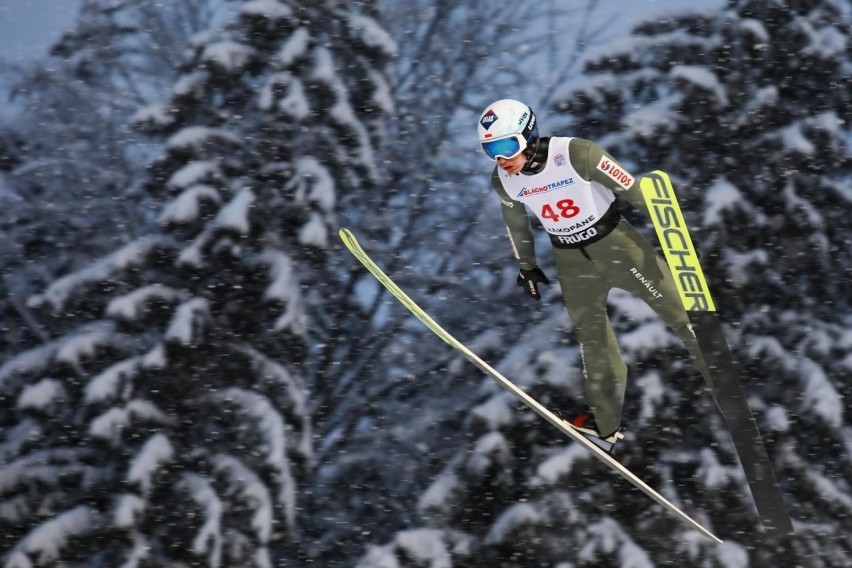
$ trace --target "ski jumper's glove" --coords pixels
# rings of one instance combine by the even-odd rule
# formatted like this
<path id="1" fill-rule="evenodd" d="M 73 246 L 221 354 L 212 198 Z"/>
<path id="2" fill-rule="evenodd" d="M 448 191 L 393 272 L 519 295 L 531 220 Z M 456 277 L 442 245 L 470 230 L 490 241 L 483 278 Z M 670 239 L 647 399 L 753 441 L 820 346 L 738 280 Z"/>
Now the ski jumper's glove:
<path id="1" fill-rule="evenodd" d="M 517 285 L 524 288 L 529 295 L 537 301 L 541 300 L 541 296 L 538 289 L 538 284 L 550 284 L 550 281 L 539 267 L 535 267 L 527 270 L 520 269 L 517 279 Z"/>

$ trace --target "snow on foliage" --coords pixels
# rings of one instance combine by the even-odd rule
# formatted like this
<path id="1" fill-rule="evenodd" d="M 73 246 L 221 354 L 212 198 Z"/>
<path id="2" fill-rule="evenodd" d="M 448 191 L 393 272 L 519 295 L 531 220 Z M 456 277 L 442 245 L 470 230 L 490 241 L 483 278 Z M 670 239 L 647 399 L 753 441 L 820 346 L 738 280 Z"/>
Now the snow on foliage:
<path id="1" fill-rule="evenodd" d="M 113 446 L 120 446 L 123 441 L 122 434 L 136 422 L 144 422 L 167 425 L 173 424 L 173 420 L 164 413 L 153 403 L 146 400 L 136 399 L 131 401 L 122 407 L 113 407 L 98 416 L 91 421 L 88 432 L 92 437 L 99 438 L 109 441 Z"/>
<path id="2" fill-rule="evenodd" d="M 276 472 L 279 489 L 276 499 L 284 507 L 286 523 L 292 527 L 295 520 L 295 503 L 296 487 L 287 454 L 288 444 L 288 427 L 281 414 L 268 398 L 257 393 L 237 388 L 229 388 L 210 395 L 213 399 L 236 405 L 255 426 L 263 444 L 262 448 L 266 463 Z"/>
<path id="3" fill-rule="evenodd" d="M 37 374 L 43 371 L 49 366 L 56 351 L 62 343 L 62 340 L 57 340 L 46 344 L 23 352 L 11 358 L 0 366 L 0 387 L 4 387 L 8 381 L 13 377 L 20 375 Z"/>
<path id="4" fill-rule="evenodd" d="M 511 455 L 511 451 L 508 442 L 502 434 L 498 432 L 491 432 L 486 434 L 478 439 L 466 464 L 466 470 L 468 474 L 478 477 L 482 475 L 489 469 L 493 467 L 504 467 L 508 462 Z"/>
<path id="5" fill-rule="evenodd" d="M 210 308 L 208 300 L 201 298 L 193 298 L 177 306 L 165 335 L 166 341 L 175 341 L 188 347 L 201 338 L 196 335 L 205 328 L 210 319 Z"/>
<path id="6" fill-rule="evenodd" d="M 844 120 L 840 118 L 835 111 L 827 111 L 808 118 L 803 123 L 809 127 L 834 137 L 843 135 Z"/>
<path id="7" fill-rule="evenodd" d="M 654 568 L 654 564 L 649 557 L 646 551 L 639 547 L 616 521 L 606 516 L 600 520 L 589 525 L 586 529 L 588 533 L 586 542 L 578 552 L 578 559 L 582 562 L 594 563 L 600 555 L 604 555 L 616 553 L 620 568 Z"/>
<path id="8" fill-rule="evenodd" d="M 426 491 L 421 494 L 416 507 L 425 514 L 434 514 L 441 516 L 450 512 L 453 506 L 453 502 L 463 487 L 461 481 L 458 476 L 454 471 L 444 471 L 430 484 Z"/>
<path id="9" fill-rule="evenodd" d="M 393 546 L 381 546 L 369 545 L 366 554 L 356 566 L 355 568 L 402 568 L 402 566 L 394 553 Z"/>
<path id="10" fill-rule="evenodd" d="M 161 224 L 178 223 L 189 223 L 197 220 L 200 210 L 203 201 L 208 201 L 214 204 L 218 204 L 222 201 L 218 190 L 214 187 L 203 184 L 199 184 L 191 186 L 178 195 L 178 197 L 164 207 L 158 219 Z"/>
<path id="11" fill-rule="evenodd" d="M 829 426 L 834 429 L 840 428 L 844 422 L 844 401 L 821 365 L 808 358 L 802 358 L 800 362 L 800 375 L 802 379 L 804 391 L 803 407 L 813 412 Z"/>
<path id="12" fill-rule="evenodd" d="M 236 457 L 230 455 L 218 454 L 212 458 L 215 473 L 224 475 L 229 485 L 229 492 L 237 496 L 249 510 L 253 511 L 251 527 L 258 542 L 265 546 L 273 532 L 274 518 L 274 507 L 269 489 L 257 473 Z M 293 519 L 287 519 L 289 523 Z"/>
<path id="13" fill-rule="evenodd" d="M 127 475 L 127 481 L 139 485 L 144 495 L 149 495 L 154 476 L 168 463 L 172 461 L 175 455 L 174 447 L 166 435 L 159 433 L 154 433 L 144 444 L 132 459 Z"/>
<path id="14" fill-rule="evenodd" d="M 133 527 L 141 517 L 146 507 L 146 501 L 138 495 L 134 493 L 126 493 L 117 498 L 113 511 L 113 520 L 116 526 L 123 528 Z"/>
<path id="15" fill-rule="evenodd" d="M 55 379 L 42 379 L 42 380 L 24 389 L 18 398 L 17 407 L 23 410 L 29 409 L 40 410 L 45 410 L 57 402 L 66 398 L 67 394 L 61 382 Z"/>
<path id="16" fill-rule="evenodd" d="M 41 437 L 44 429 L 38 421 L 25 417 L 17 423 L 6 428 L 5 431 L 7 437 L 0 439 L 0 463 L 7 464 L 14 460 L 15 455 L 20 455 L 22 447 L 26 444 L 37 442 Z M 0 473 L 0 479 L 2 479 L 2 473 Z M 2 486 L 2 481 L 0 481 L 0 486 Z"/>
<path id="17" fill-rule="evenodd" d="M 151 545 L 145 537 L 139 531 L 133 531 L 130 535 L 130 547 L 125 554 L 125 562 L 117 568 L 138 568 L 143 565 L 142 562 L 151 556 Z"/>
<path id="18" fill-rule="evenodd" d="M 299 79 L 288 72 L 281 72 L 270 75 L 261 90 L 258 99 L 258 105 L 261 110 L 266 111 L 278 110 L 291 120 L 298 121 L 303 121 L 310 115 L 311 107 L 305 88 Z M 285 92 L 284 97 L 280 96 L 283 89 Z"/>
<path id="19" fill-rule="evenodd" d="M 224 536 L 222 532 L 222 518 L 225 511 L 225 506 L 210 481 L 204 477 L 194 473 L 186 473 L 182 479 L 182 485 L 186 487 L 191 497 L 201 508 L 203 512 L 203 523 L 193 542 L 193 552 L 200 555 L 207 553 L 208 563 L 211 568 L 217 568 L 221 565 Z"/>
<path id="20" fill-rule="evenodd" d="M 406 557 L 411 558 L 415 564 L 427 563 L 432 568 L 452 568 L 452 557 L 443 539 L 443 531 L 432 529 L 416 529 L 414 530 L 404 531 L 398 535 L 396 539 L 397 545 L 407 553 Z"/>
<path id="21" fill-rule="evenodd" d="M 806 156 L 810 156 L 814 154 L 816 150 L 815 146 L 806 136 L 802 130 L 802 124 L 798 122 L 789 125 L 781 129 L 781 140 L 785 149 L 792 154 L 798 153 Z"/>
<path id="22" fill-rule="evenodd" d="M 716 547 L 716 557 L 719 561 L 719 565 L 728 568 L 749 568 L 750 564 L 748 551 L 738 543 L 728 540 Z"/>
<path id="23" fill-rule="evenodd" d="M 149 105 L 138 110 L 131 118 L 131 122 L 136 128 L 145 129 L 158 129 L 170 126 L 174 123 L 174 116 L 169 110 L 167 106 L 161 103 L 157 103 Z"/>
<path id="24" fill-rule="evenodd" d="M 244 235 L 250 231 L 250 223 L 249 218 L 250 210 L 256 198 L 254 192 L 248 188 L 244 188 L 237 193 L 230 202 L 220 209 L 214 222 L 215 226 L 225 229 L 233 230 Z"/>
<path id="25" fill-rule="evenodd" d="M 203 160 L 201 161 L 192 161 L 181 167 L 173 173 L 167 182 L 167 186 L 172 189 L 184 190 L 194 185 L 216 182 L 221 176 L 221 169 L 217 160 Z"/>
<path id="26" fill-rule="evenodd" d="M 762 249 L 751 249 L 741 252 L 729 248 L 724 250 L 719 268 L 723 268 L 725 277 L 729 283 L 735 287 L 742 287 L 748 285 L 754 272 L 762 269 L 769 264 L 770 258 L 766 250 Z"/>
<path id="27" fill-rule="evenodd" d="M 146 369 L 164 369 L 167 364 L 166 353 L 163 344 L 158 344 L 142 357 L 142 367 Z"/>
<path id="28" fill-rule="evenodd" d="M 310 41 L 310 31 L 305 27 L 300 27 L 293 32 L 287 39 L 277 53 L 276 58 L 277 63 L 282 69 L 291 66 L 299 59 L 305 56 L 308 52 Z"/>
<path id="29" fill-rule="evenodd" d="M 175 151 L 194 151 L 204 147 L 204 146 L 212 141 L 220 141 L 240 146 L 241 142 L 238 136 L 221 128 L 216 128 L 196 125 L 184 127 L 168 138 L 165 145 L 168 150 Z"/>
<path id="30" fill-rule="evenodd" d="M 284 564 L 301 545 L 290 546 L 296 524 L 296 474 L 310 482 L 312 445 L 307 389 L 300 380 L 316 344 L 280 330 L 307 336 L 307 309 L 296 274 L 323 274 L 327 253 L 315 250 L 303 260 L 304 243 L 328 248 L 337 207 L 336 184 L 343 183 L 355 200 L 370 189 L 363 171 L 377 169 L 372 146 L 381 138 L 382 108 L 390 109 L 391 90 L 382 75 L 383 53 L 397 48 L 372 18 L 348 12 L 378 13 L 377 7 L 333 2 L 287 2 L 251 0 L 222 9 L 224 18 L 187 44 L 179 37 L 161 65 L 176 64 L 183 74 L 172 88 L 154 94 L 171 100 L 137 111 L 132 120 L 158 138 L 142 148 L 135 179 L 119 187 L 135 191 L 123 206 L 139 215 L 131 220 L 113 220 L 130 234 L 151 230 L 158 236 L 137 240 L 103 260 L 53 283 L 29 305 L 67 311 L 50 321 L 35 313 L 29 340 L 62 337 L 0 366 L 0 379 L 20 380 L 22 384 L 3 383 L 8 408 L 26 428 L 9 425 L 0 441 L 0 485 L 10 484 L 17 502 L 0 502 L 3 526 L 16 514 L 13 539 L 63 508 L 95 501 L 104 514 L 102 529 L 44 564 L 105 563 L 125 567 L 193 562 L 211 566 L 270 566 Z M 34 456 L 35 448 L 63 443 L 82 448 L 68 463 L 55 463 L 54 454 Z M 85 14 L 119 18 L 133 2 L 92 2 Z M 163 16 L 163 33 L 205 21 L 207 9 L 174 23 Z M 60 424 L 42 412 L 57 401 L 69 398 Z M 257 100 L 270 75 L 270 113 L 258 111 Z M 38 563 L 18 541 L 20 563 Z M 130 19 L 119 35 L 136 45 Z M 206 270 L 170 262 L 176 253 Z M 107 321 L 81 326 L 103 308 Z M 161 522 L 178 522 L 186 512 L 186 524 L 173 531 Z M 46 274 L 81 260 L 75 257 L 42 272 Z M 260 289 L 269 305 L 255 314 Z M 332 294 L 332 303 L 346 302 L 344 290 Z M 376 85 L 382 85 L 381 108 L 375 108 Z M 158 227 L 149 213 L 161 204 Z M 94 48 L 102 40 L 95 34 L 85 40 Z M 330 331 L 314 327 L 320 341 Z M 139 80 L 147 95 L 155 87 Z M 187 423 L 198 411 L 201 424 Z M 107 239 L 97 244 L 116 250 Z"/>
<path id="31" fill-rule="evenodd" d="M 334 56 L 330 50 L 323 46 L 319 46 L 312 50 L 313 57 L 310 68 L 310 73 L 309 78 L 313 80 L 329 86 L 334 85 L 338 86 L 337 96 L 344 94 L 338 90 L 344 88 L 335 68 Z"/>
<path id="32" fill-rule="evenodd" d="M 390 84 L 384 75 L 374 70 L 369 70 L 369 76 L 371 81 L 376 88 L 372 96 L 372 101 L 378 109 L 389 114 L 393 112 L 395 108 L 393 90 Z"/>
<path id="33" fill-rule="evenodd" d="M 624 351 L 635 355 L 646 356 L 662 349 L 682 346 L 680 340 L 672 332 L 664 321 L 659 319 L 642 323 L 633 330 L 620 334 L 618 340 L 621 347 Z"/>
<path id="34" fill-rule="evenodd" d="M 674 549 L 677 553 L 686 555 L 690 561 L 696 561 L 709 553 L 714 556 L 717 549 L 717 545 L 709 541 L 706 536 L 695 530 L 686 530 L 681 534 L 674 536 Z"/>
<path id="35" fill-rule="evenodd" d="M 44 566 L 49 565 L 60 558 L 61 551 L 74 536 L 85 534 L 97 527 L 100 521 L 100 516 L 93 508 L 86 506 L 79 506 L 55 516 L 32 529 L 19 543 L 15 548 L 4 568 L 21 568 L 34 566 L 29 558 L 34 558 L 37 566 Z"/>
<path id="36" fill-rule="evenodd" d="M 540 524 L 546 519 L 537 506 L 529 503 L 516 503 L 504 511 L 494 523 L 491 527 L 486 537 L 486 542 L 490 544 L 500 543 L 510 539 L 515 531 L 519 528 L 527 526 Z"/>
<path id="37" fill-rule="evenodd" d="M 714 72 L 705 66 L 687 65 L 676 65 L 670 70 L 670 74 L 673 79 L 687 82 L 712 93 L 720 106 L 727 107 L 730 103 L 725 87 Z"/>
<path id="38" fill-rule="evenodd" d="M 45 488 L 55 488 L 64 478 L 75 475 L 85 477 L 89 468 L 81 460 L 85 458 L 88 452 L 74 448 L 58 448 L 50 450 L 39 450 L 14 459 L 0 468 L 0 493 L 4 494 L 13 492 L 24 486 L 35 484 Z M 26 441 L 33 441 L 33 437 Z"/>
<path id="39" fill-rule="evenodd" d="M 52 283 L 43 294 L 31 297 L 28 303 L 31 307 L 38 307 L 48 302 L 55 311 L 61 310 L 70 296 L 75 292 L 81 291 L 84 287 L 92 284 L 109 280 L 121 271 L 140 266 L 147 261 L 150 254 L 157 248 L 170 244 L 171 240 L 166 237 L 157 235 L 142 237 L 128 244 L 111 254 L 79 271 L 69 274 Z"/>
<path id="40" fill-rule="evenodd" d="M 737 24 L 738 27 L 752 35 L 758 43 L 764 43 L 770 41 L 770 35 L 763 23 L 759 20 L 751 18 L 741 18 Z"/>
<path id="41" fill-rule="evenodd" d="M 354 160 L 367 169 L 371 181 L 378 181 L 378 172 L 370 134 L 351 104 L 348 89 L 337 73 L 335 67 L 335 62 L 332 52 L 324 47 L 317 47 L 314 51 L 314 59 L 310 77 L 314 81 L 324 84 L 331 91 L 334 101 L 326 111 L 327 115 L 334 122 L 352 134 L 357 141 Z"/>
<path id="42" fill-rule="evenodd" d="M 251 359 L 257 373 L 261 377 L 263 382 L 270 385 L 275 392 L 286 392 L 289 405 L 286 410 L 307 422 L 308 416 L 308 398 L 305 386 L 298 376 L 292 373 L 278 361 L 249 346 L 242 346 L 238 349 Z M 301 456 L 310 457 L 310 434 L 305 423 L 305 429 L 302 433 L 304 440 L 299 445 Z"/>
<path id="43" fill-rule="evenodd" d="M 640 106 L 626 115 L 623 120 L 625 132 L 640 139 L 655 136 L 659 131 L 668 127 L 679 119 L 679 114 L 676 109 L 681 100 L 681 95 L 673 95 L 669 97 L 663 97 L 649 104 Z"/>
<path id="44" fill-rule="evenodd" d="M 322 216 L 315 212 L 311 212 L 309 219 L 300 229 L 298 235 L 298 242 L 306 246 L 310 246 L 324 249 L 328 248 L 329 241 L 328 236 L 328 227 L 327 222 Z"/>
<path id="45" fill-rule="evenodd" d="M 316 158 L 311 156 L 298 157 L 294 162 L 295 172 L 286 189 L 291 192 L 296 203 L 304 206 L 316 205 L 324 212 L 331 212 L 334 208 L 336 202 L 335 183 L 330 171 Z"/>
<path id="46" fill-rule="evenodd" d="M 766 426 L 770 431 L 779 432 L 786 432 L 790 430 L 791 422 L 787 411 L 784 407 L 778 406 L 772 406 L 765 411 L 764 420 Z"/>
<path id="47" fill-rule="evenodd" d="M 569 475 L 574 470 L 574 465 L 578 462 L 588 461 L 592 456 L 585 448 L 578 444 L 569 444 L 561 451 L 550 457 L 544 461 L 537 467 L 535 475 L 530 482 L 533 487 L 553 485 L 559 482 L 559 480 Z"/>
<path id="48" fill-rule="evenodd" d="M 760 358 L 771 360 L 787 372 L 797 372 L 798 368 L 798 360 L 788 352 L 777 338 L 769 336 L 759 336 L 753 338 L 748 346 L 747 356 L 755 359 Z"/>
<path id="49" fill-rule="evenodd" d="M 702 448 L 699 453 L 700 459 L 700 464 L 695 475 L 708 489 L 719 490 L 732 483 L 736 485 L 745 485 L 745 480 L 744 473 L 738 463 L 731 466 L 724 465 L 720 463 L 716 454 L 711 448 Z"/>
<path id="50" fill-rule="evenodd" d="M 723 215 L 726 211 L 743 210 L 750 212 L 752 211 L 744 197 L 737 187 L 724 178 L 717 178 L 713 182 L 704 192 L 704 202 L 702 223 L 704 227 L 709 227 L 722 224 L 724 220 Z"/>
<path id="51" fill-rule="evenodd" d="M 645 302 L 639 298 L 623 290 L 615 288 L 611 291 L 607 302 L 617 309 L 618 315 L 631 322 L 641 323 L 658 320 L 660 316 Z"/>
<path id="52" fill-rule="evenodd" d="M 578 366 L 570 366 L 565 363 L 578 360 L 579 354 L 579 348 L 575 346 L 564 348 L 554 348 L 540 351 L 535 359 L 536 371 L 535 381 L 555 388 L 555 390 L 566 389 L 577 395 L 581 392 L 583 380 L 582 371 Z"/>
<path id="53" fill-rule="evenodd" d="M 751 565 L 748 558 L 748 551 L 740 545 L 735 542 L 728 540 L 716 547 L 716 557 L 719 561 L 719 566 L 723 566 L 726 568 L 749 568 Z"/>
<path id="54" fill-rule="evenodd" d="M 285 311 L 277 319 L 273 329 L 278 331 L 289 330 L 298 335 L 302 335 L 307 332 L 306 317 L 301 299 L 301 290 L 293 263 L 289 256 L 280 251 L 272 249 L 267 249 L 260 255 L 260 260 L 269 266 L 270 283 L 264 293 L 264 299 L 282 302 Z"/>
<path id="55" fill-rule="evenodd" d="M 778 103 L 780 94 L 777 85 L 770 85 L 757 89 L 749 100 L 745 101 L 740 109 L 736 111 L 737 117 L 734 123 L 736 127 L 742 127 L 747 125 L 752 121 L 754 116 L 760 113 L 768 113 Z"/>
<path id="56" fill-rule="evenodd" d="M 825 225 L 825 220 L 816 207 L 808 200 L 799 195 L 794 184 L 790 180 L 784 185 L 783 194 L 785 198 L 785 203 L 791 217 L 797 217 L 802 221 L 807 222 L 811 226 L 816 227 Z"/>
<path id="57" fill-rule="evenodd" d="M 175 96 L 179 98 L 192 96 L 202 91 L 209 75 L 207 71 L 193 71 L 182 76 L 178 79 L 173 87 L 172 91 Z"/>
<path id="58" fill-rule="evenodd" d="M 843 480 L 835 480 L 812 467 L 808 467 L 805 472 L 810 487 L 814 489 L 825 503 L 833 507 L 838 507 L 844 509 L 844 516 L 852 515 L 852 498 L 849 494 L 848 488 Z"/>
<path id="59" fill-rule="evenodd" d="M 289 18 L 293 15 L 292 9 L 288 6 L 281 3 L 276 0 L 248 0 L 241 6 L 240 11 L 243 15 L 254 16 L 260 16 L 268 18 L 272 20 L 279 20 Z"/>
<path id="60" fill-rule="evenodd" d="M 641 393 L 640 404 L 640 409 L 638 420 L 640 424 L 644 424 L 653 418 L 657 413 L 657 408 L 663 403 L 666 390 L 661 373 L 657 371 L 649 371 L 636 379 L 636 383 Z"/>
<path id="61" fill-rule="evenodd" d="M 180 265 L 191 266 L 197 268 L 204 266 L 204 255 L 203 251 L 205 246 L 211 238 L 214 232 L 213 227 L 207 226 L 193 241 L 190 245 L 183 249 L 178 256 L 177 263 Z"/>
<path id="62" fill-rule="evenodd" d="M 488 430 L 492 431 L 496 431 L 514 422 L 514 414 L 512 408 L 516 401 L 514 397 L 509 393 L 499 393 L 491 397 L 485 402 L 474 407 L 471 411 L 471 416 L 483 422 Z"/>
<path id="63" fill-rule="evenodd" d="M 356 566 L 356 568 L 402 568 L 406 566 L 421 566 L 425 568 L 454 568 L 453 558 L 463 558 L 470 556 L 472 538 L 456 531 L 445 531 L 427 528 L 421 528 L 402 531 L 396 534 L 394 541 L 383 547 L 371 546 L 366 554 Z"/>
<path id="64" fill-rule="evenodd" d="M 808 22 L 802 22 L 802 29 L 808 37 L 809 44 L 802 49 L 802 53 L 811 54 L 824 59 L 829 59 L 841 56 L 846 52 L 849 42 L 847 36 L 835 26 L 827 26 L 816 29 Z"/>
<path id="65" fill-rule="evenodd" d="M 134 290 L 129 293 L 112 299 L 106 309 L 106 315 L 112 318 L 128 321 L 134 321 L 143 314 L 147 305 L 155 299 L 167 303 L 172 303 L 185 298 L 186 293 L 161 284 L 151 284 Z"/>
<path id="66" fill-rule="evenodd" d="M 398 52 L 398 46 L 389 33 L 372 18 L 356 13 L 348 13 L 347 18 L 350 30 L 353 35 L 358 38 L 367 46 L 378 50 L 388 57 L 395 57 Z"/>
<path id="67" fill-rule="evenodd" d="M 55 357 L 56 361 L 66 363 L 75 368 L 80 368 L 82 360 L 92 358 L 100 346 L 111 345 L 115 342 L 115 330 L 112 322 L 102 321 L 84 327 L 77 333 L 65 338 L 57 350 Z"/>
<path id="68" fill-rule="evenodd" d="M 226 72 L 231 74 L 239 72 L 247 66 L 256 53 L 254 49 L 244 44 L 237 42 L 228 40 L 224 40 L 206 45 L 202 51 L 201 60 L 219 68 Z"/>

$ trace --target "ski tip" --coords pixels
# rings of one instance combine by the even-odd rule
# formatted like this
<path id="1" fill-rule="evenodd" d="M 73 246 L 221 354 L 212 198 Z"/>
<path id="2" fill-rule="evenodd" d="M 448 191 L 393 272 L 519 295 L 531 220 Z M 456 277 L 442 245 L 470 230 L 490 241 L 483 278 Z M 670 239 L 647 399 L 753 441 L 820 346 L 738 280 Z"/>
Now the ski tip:
<path id="1" fill-rule="evenodd" d="M 338 235 L 345 246 L 351 250 L 356 247 L 358 242 L 351 230 L 345 227 L 341 227 L 338 231 Z"/>

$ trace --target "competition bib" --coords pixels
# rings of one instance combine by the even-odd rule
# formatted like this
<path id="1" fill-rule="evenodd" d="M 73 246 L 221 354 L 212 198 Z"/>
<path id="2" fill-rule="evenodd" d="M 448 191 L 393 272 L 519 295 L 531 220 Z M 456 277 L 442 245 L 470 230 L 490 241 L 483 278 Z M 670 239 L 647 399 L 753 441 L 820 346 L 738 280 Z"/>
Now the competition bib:
<path id="1" fill-rule="evenodd" d="M 568 148 L 571 138 L 553 137 L 550 141 L 546 167 L 539 173 L 531 176 L 523 175 L 509 175 L 503 169 L 499 170 L 500 179 L 509 196 L 527 206 L 539 220 L 554 242 L 578 243 L 594 236 L 595 230 L 591 228 L 606 215 L 615 200 L 614 193 L 599 184 L 589 182 L 581 178 L 568 159 Z"/>

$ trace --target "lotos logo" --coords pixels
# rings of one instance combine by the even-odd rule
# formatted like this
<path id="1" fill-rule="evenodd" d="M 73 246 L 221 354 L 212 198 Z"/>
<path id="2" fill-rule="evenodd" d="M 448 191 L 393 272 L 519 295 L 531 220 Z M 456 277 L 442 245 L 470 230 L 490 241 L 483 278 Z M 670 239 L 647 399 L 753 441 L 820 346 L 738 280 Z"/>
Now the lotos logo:
<path id="1" fill-rule="evenodd" d="M 496 114 L 495 114 L 493 110 L 489 109 L 487 113 L 481 118 L 480 123 L 485 130 L 488 130 L 498 118 Z"/>
<path id="2" fill-rule="evenodd" d="M 605 174 L 616 182 L 625 189 L 628 189 L 634 182 L 634 178 L 614 162 L 605 156 L 602 157 L 597 166 L 597 169 Z"/>

